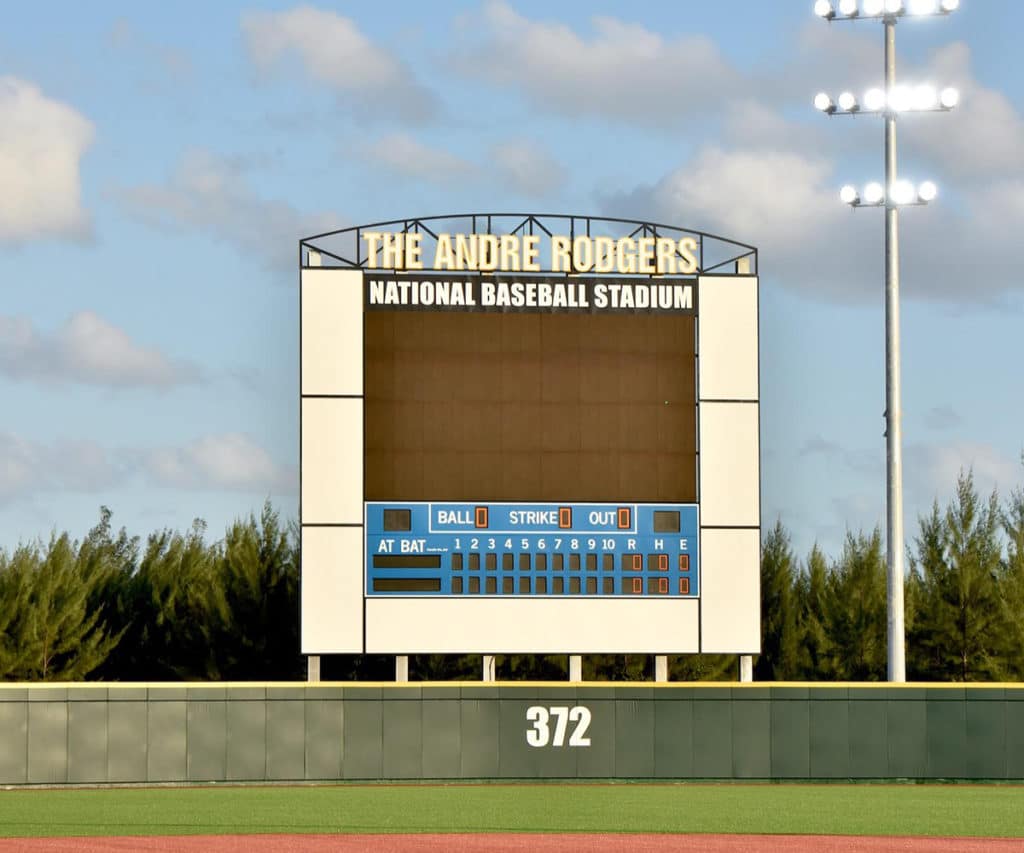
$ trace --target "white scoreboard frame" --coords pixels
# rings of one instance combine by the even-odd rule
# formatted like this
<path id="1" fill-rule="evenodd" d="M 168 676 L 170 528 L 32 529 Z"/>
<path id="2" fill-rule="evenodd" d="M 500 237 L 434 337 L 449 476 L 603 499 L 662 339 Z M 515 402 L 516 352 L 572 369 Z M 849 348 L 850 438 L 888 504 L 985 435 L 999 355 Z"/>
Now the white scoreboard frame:
<path id="1" fill-rule="evenodd" d="M 308 266 L 300 270 L 300 407 L 301 645 L 303 654 L 532 653 L 756 654 L 760 652 L 760 497 L 758 277 L 741 273 L 697 276 L 697 403 L 700 528 L 700 593 L 697 599 L 641 597 L 517 598 L 487 597 L 369 597 L 365 596 L 364 509 L 363 270 Z"/>

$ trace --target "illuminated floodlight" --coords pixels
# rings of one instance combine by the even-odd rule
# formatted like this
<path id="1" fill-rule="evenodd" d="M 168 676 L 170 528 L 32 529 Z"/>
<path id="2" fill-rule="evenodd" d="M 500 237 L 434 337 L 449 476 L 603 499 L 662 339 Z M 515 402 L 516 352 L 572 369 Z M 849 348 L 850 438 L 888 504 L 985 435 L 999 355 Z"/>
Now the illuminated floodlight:
<path id="1" fill-rule="evenodd" d="M 946 12 L 950 12 L 954 11 L 959 8 L 960 3 L 959 0 L 942 0 L 941 5 L 942 11 Z"/>
<path id="2" fill-rule="evenodd" d="M 834 110 L 834 105 L 829 95 L 823 92 L 817 94 L 814 99 L 814 104 L 815 108 L 823 112 L 829 112 Z"/>
<path id="3" fill-rule="evenodd" d="M 840 191 L 840 199 L 847 204 L 857 204 L 859 201 L 859 196 L 855 187 L 851 185 L 844 185 Z"/>
<path id="4" fill-rule="evenodd" d="M 883 89 L 877 88 L 872 88 L 865 93 L 863 101 L 865 109 L 875 112 L 883 110 L 886 103 L 886 95 Z"/>
<path id="5" fill-rule="evenodd" d="M 929 202 L 935 199 L 937 195 L 937 187 L 932 181 L 925 181 L 919 185 L 917 193 L 919 200 L 923 202 Z"/>
<path id="6" fill-rule="evenodd" d="M 938 0 L 908 0 L 908 13 L 911 15 L 932 15 L 936 14 L 939 6 Z"/>
<path id="7" fill-rule="evenodd" d="M 890 91 L 888 99 L 890 109 L 896 112 L 902 112 L 910 109 L 913 103 L 913 93 L 911 87 L 904 85 L 898 85 Z"/>
<path id="8" fill-rule="evenodd" d="M 939 97 L 934 87 L 926 84 L 922 84 L 915 87 L 913 91 L 912 101 L 914 110 L 931 110 L 935 108 L 938 102 Z"/>
<path id="9" fill-rule="evenodd" d="M 863 0 L 863 13 L 868 16 L 877 16 L 882 14 L 884 7 L 884 0 Z"/>
<path id="10" fill-rule="evenodd" d="M 916 192 L 912 183 L 906 180 L 898 180 L 890 187 L 889 197 L 893 204 L 904 205 L 912 203 L 916 196 Z"/>
<path id="11" fill-rule="evenodd" d="M 847 17 L 854 17 L 857 13 L 857 0 L 839 0 L 839 13 Z"/>
<path id="12" fill-rule="evenodd" d="M 939 96 L 939 101 L 942 107 L 947 109 L 951 109 L 959 103 L 960 95 L 958 90 L 953 87 L 947 87 L 942 90 Z"/>
<path id="13" fill-rule="evenodd" d="M 830 0 L 816 0 L 814 7 L 814 13 L 820 17 L 825 18 L 830 18 L 834 16 L 834 12 Z"/>
<path id="14" fill-rule="evenodd" d="M 847 91 L 840 94 L 838 101 L 839 109 L 848 112 L 857 110 L 857 101 L 853 93 Z"/>
<path id="15" fill-rule="evenodd" d="M 898 14 L 903 11 L 903 0 L 884 0 L 884 7 L 886 13 L 891 15 Z"/>
<path id="16" fill-rule="evenodd" d="M 882 184 L 873 182 L 866 185 L 863 196 L 866 203 L 871 204 L 878 204 L 882 202 L 885 193 Z"/>

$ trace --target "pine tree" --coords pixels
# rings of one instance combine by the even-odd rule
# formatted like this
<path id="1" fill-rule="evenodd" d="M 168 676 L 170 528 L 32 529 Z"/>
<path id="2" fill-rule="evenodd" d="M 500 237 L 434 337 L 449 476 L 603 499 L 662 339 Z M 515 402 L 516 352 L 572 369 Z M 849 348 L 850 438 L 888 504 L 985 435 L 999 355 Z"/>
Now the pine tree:
<path id="1" fill-rule="evenodd" d="M 999 530 L 1001 519 L 997 496 L 994 492 L 987 503 L 982 501 L 975 490 L 972 472 L 959 475 L 955 496 L 943 514 L 935 504 L 930 516 L 921 520 L 921 532 L 916 541 L 917 553 L 913 567 L 920 575 L 920 598 L 917 610 L 918 628 L 914 633 L 917 651 L 934 677 L 963 681 L 1004 677 L 1004 668 L 998 654 L 1005 626 L 1004 611 L 999 589 L 1002 570 Z"/>
<path id="2" fill-rule="evenodd" d="M 886 677 L 887 659 L 886 571 L 882 550 L 880 531 L 876 528 L 868 538 L 862 532 L 855 536 L 848 532 L 841 557 L 828 576 L 828 634 L 831 639 L 831 667 L 838 680 L 880 680 Z"/>
<path id="3" fill-rule="evenodd" d="M 789 534 L 778 520 L 775 526 L 763 542 L 761 562 L 761 614 L 762 650 L 755 663 L 753 676 L 758 680 L 788 680 L 796 677 L 798 665 L 798 650 L 797 615 L 794 588 L 796 577 L 795 557 L 791 548 Z"/>
<path id="4" fill-rule="evenodd" d="M 816 544 L 808 556 L 806 570 L 801 572 L 796 585 L 799 645 L 798 672 L 800 678 L 810 680 L 828 680 L 836 677 L 833 656 L 833 644 L 829 630 L 829 619 L 834 606 L 830 601 L 829 568 L 824 554 Z"/>

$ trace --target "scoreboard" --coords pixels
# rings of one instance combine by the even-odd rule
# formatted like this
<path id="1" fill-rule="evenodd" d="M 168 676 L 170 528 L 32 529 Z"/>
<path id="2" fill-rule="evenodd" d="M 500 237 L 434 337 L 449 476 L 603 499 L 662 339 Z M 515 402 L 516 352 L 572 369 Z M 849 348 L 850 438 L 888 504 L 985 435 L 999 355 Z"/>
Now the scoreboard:
<path id="1" fill-rule="evenodd" d="M 367 595 L 498 595 L 503 596 L 562 595 L 643 595 L 697 597 L 698 593 L 698 518 L 696 505 L 524 504 L 416 504 L 401 506 L 385 503 L 369 503 L 366 517 Z"/>
<path id="2" fill-rule="evenodd" d="M 726 240 L 726 263 L 710 263 L 714 238 L 696 232 L 586 218 L 586 237 L 579 236 L 580 217 L 560 224 L 529 215 L 503 228 L 495 216 L 385 223 L 305 239 L 301 245 L 301 414 L 302 644 L 304 653 L 756 653 L 759 649 L 759 426 L 756 250 Z"/>

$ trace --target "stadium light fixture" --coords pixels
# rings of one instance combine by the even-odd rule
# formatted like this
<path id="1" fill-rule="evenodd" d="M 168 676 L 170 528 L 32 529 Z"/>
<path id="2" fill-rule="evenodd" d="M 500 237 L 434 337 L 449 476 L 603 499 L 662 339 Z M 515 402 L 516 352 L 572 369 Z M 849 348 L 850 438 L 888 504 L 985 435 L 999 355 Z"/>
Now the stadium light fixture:
<path id="1" fill-rule="evenodd" d="M 906 681 L 904 609 L 904 552 L 900 357 L 898 211 L 901 206 L 930 203 L 937 195 L 936 185 L 928 180 L 916 187 L 897 176 L 896 125 L 897 115 L 905 111 L 948 111 L 959 103 L 959 92 L 950 86 L 939 91 L 926 83 L 913 87 L 896 85 L 895 26 L 899 19 L 947 15 L 959 8 L 959 0 L 862 0 L 861 4 L 839 0 L 838 13 L 830 0 L 817 0 L 813 11 L 827 21 L 865 19 L 881 20 L 884 26 L 884 88 L 869 89 L 860 103 L 849 91 L 839 95 L 838 108 L 825 92 L 815 98 L 815 107 L 829 115 L 867 113 L 883 115 L 885 122 L 885 182 L 868 184 L 861 194 L 850 184 L 840 190 L 840 200 L 855 207 L 885 207 L 885 314 L 886 336 L 885 371 L 886 399 L 886 507 L 888 642 L 887 678 L 891 682 Z"/>

